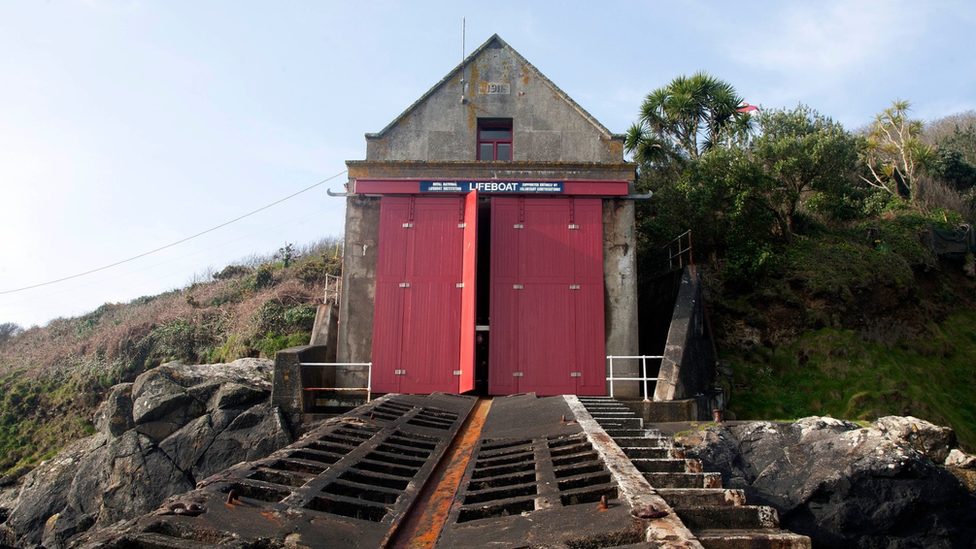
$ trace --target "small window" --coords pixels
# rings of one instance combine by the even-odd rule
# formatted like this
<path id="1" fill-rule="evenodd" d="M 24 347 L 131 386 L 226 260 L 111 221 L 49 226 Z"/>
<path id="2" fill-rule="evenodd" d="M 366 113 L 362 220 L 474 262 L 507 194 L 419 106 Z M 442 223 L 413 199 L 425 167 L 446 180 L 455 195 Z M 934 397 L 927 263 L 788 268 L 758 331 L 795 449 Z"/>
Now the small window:
<path id="1" fill-rule="evenodd" d="M 508 120 L 479 121 L 478 134 L 478 160 L 493 161 L 512 161 L 512 121 Z"/>

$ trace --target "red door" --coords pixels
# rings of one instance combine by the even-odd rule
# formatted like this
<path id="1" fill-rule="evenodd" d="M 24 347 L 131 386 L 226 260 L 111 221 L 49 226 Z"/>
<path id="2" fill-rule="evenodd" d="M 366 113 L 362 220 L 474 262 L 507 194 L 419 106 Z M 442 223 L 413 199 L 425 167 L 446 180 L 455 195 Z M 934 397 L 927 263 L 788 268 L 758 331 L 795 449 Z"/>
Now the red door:
<path id="1" fill-rule="evenodd" d="M 410 200 L 404 197 L 383 197 L 380 206 L 380 222 L 372 347 L 372 390 L 379 393 L 400 392 L 399 371 L 403 314 L 405 266 L 404 251 L 407 246 L 408 231 L 403 226 L 409 223 Z"/>
<path id="2" fill-rule="evenodd" d="M 495 197 L 492 203 L 492 241 L 489 391 L 493 394 L 532 392 L 542 395 L 565 394 L 605 394 L 603 273 L 602 202 L 598 199 Z"/>
<path id="3" fill-rule="evenodd" d="M 572 292 L 577 313 L 575 317 L 575 362 L 573 375 L 576 380 L 576 395 L 606 395 L 605 320 L 603 248 L 602 200 L 589 198 L 584 199 L 574 198 L 572 223 L 576 228 L 571 231 L 574 235 L 574 288 Z"/>
<path id="4" fill-rule="evenodd" d="M 457 372 L 461 355 L 461 331 L 464 197 L 384 197 L 381 202 L 381 214 L 376 298 L 374 310 L 373 359 L 374 391 L 428 394 L 437 391 L 456 393 L 459 389 Z"/>
<path id="5" fill-rule="evenodd" d="M 477 257 L 478 244 L 477 240 L 478 228 L 477 224 L 478 214 L 478 191 L 473 191 L 464 196 L 462 267 L 461 282 L 460 354 L 458 365 L 459 386 L 458 392 L 462 393 L 475 389 L 475 373 L 477 293 L 476 289 Z"/>
<path id="6" fill-rule="evenodd" d="M 520 359 L 519 299 L 521 294 L 519 268 L 519 243 L 523 225 L 520 212 L 520 202 L 518 198 L 493 197 L 491 205 L 491 246 L 489 322 L 489 363 L 488 382 L 489 394 L 502 395 L 519 393 L 518 378 L 521 374 Z"/>

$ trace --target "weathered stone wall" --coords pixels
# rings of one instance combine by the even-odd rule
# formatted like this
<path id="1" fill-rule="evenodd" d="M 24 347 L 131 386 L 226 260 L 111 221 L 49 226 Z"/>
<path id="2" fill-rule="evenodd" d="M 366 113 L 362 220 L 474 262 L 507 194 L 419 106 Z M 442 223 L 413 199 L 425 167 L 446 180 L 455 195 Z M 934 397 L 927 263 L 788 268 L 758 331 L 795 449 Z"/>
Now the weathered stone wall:
<path id="1" fill-rule="evenodd" d="M 465 63 L 461 71 L 452 72 L 379 134 L 367 135 L 367 160 L 404 160 L 447 161 L 476 160 L 477 126 L 479 118 L 501 118 L 513 120 L 513 161 L 619 162 L 623 160 L 623 138 L 610 133 L 523 58 L 494 36 L 474 58 Z"/>

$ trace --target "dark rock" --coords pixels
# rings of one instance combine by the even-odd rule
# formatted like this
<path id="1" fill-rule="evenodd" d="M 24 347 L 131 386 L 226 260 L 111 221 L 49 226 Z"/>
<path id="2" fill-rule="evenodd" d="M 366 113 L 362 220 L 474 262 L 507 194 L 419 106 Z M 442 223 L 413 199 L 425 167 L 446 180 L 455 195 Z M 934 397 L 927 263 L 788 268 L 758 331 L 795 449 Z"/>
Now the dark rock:
<path id="1" fill-rule="evenodd" d="M 261 399 L 269 397 L 269 392 L 261 389 L 235 382 L 229 382 L 221 385 L 219 389 L 210 401 L 209 408 L 213 410 L 238 407 L 255 401 Z"/>
<path id="2" fill-rule="evenodd" d="M 123 383 L 113 387 L 106 398 L 99 407 L 93 417 L 93 424 L 100 433 L 116 437 L 135 426 L 133 419 L 132 383 Z"/>
<path id="3" fill-rule="evenodd" d="M 136 429 L 158 441 L 162 440 L 205 411 L 203 406 L 172 378 L 176 376 L 171 368 L 161 367 L 145 373 L 137 378 L 132 391 L 133 401 L 133 419 L 136 425 Z"/>
<path id="4" fill-rule="evenodd" d="M 66 547 L 72 538 L 86 531 L 95 524 L 95 517 L 87 514 L 81 514 L 72 508 L 68 508 L 63 511 L 52 516 L 46 521 L 42 537 L 42 546 L 46 548 Z"/>
<path id="5" fill-rule="evenodd" d="M 722 472 L 726 487 L 744 489 L 750 503 L 774 506 L 778 510 L 782 527 L 811 537 L 814 547 L 849 548 L 911 547 L 970 547 L 976 536 L 976 497 L 966 491 L 955 477 L 932 462 L 925 454 L 940 455 L 941 450 L 934 441 L 939 428 L 913 418 L 909 422 L 917 426 L 907 431 L 893 427 L 904 422 L 887 419 L 867 429 L 846 421 L 813 417 L 790 423 L 758 422 L 738 425 L 712 427 L 703 433 L 703 442 L 686 450 L 688 457 L 702 460 L 705 470 Z M 924 454 L 912 437 L 918 432 L 926 432 L 929 444 Z"/>
<path id="6" fill-rule="evenodd" d="M 191 422 L 178 431 L 168 437 L 160 443 L 159 448 L 183 471 L 189 471 L 194 464 L 196 464 L 212 443 L 216 435 L 209 415 L 204 415 Z"/>
<path id="7" fill-rule="evenodd" d="M 192 470 L 192 474 L 195 479 L 203 479 L 241 461 L 252 461 L 263 457 L 291 442 L 290 431 L 278 409 L 266 404 L 259 404 L 243 413 L 223 431 L 218 434 L 199 462 Z"/>
<path id="8" fill-rule="evenodd" d="M 68 492 L 84 458 L 90 452 L 106 442 L 104 434 L 77 441 L 50 460 L 44 462 L 25 477 L 17 503 L 4 525 L 13 535 L 25 544 L 37 544 L 41 542 L 45 522 L 52 516 L 64 508 Z M 10 539 L 9 535 L 4 537 Z"/>
<path id="9" fill-rule="evenodd" d="M 0 546 L 37 547 L 41 542 L 49 549 L 64 547 L 87 530 L 96 531 L 155 510 L 167 497 L 191 490 L 200 475 L 220 471 L 239 462 L 260 459 L 291 442 L 290 431 L 277 409 L 269 406 L 271 360 L 246 359 L 229 364 L 190 366 L 172 362 L 138 376 L 134 383 L 114 387 L 94 417 L 99 434 L 76 442 L 26 476 L 17 499 L 4 499 L 2 504 L 12 510 L 0 529 Z M 211 405 L 214 411 L 207 414 L 202 402 Z"/>

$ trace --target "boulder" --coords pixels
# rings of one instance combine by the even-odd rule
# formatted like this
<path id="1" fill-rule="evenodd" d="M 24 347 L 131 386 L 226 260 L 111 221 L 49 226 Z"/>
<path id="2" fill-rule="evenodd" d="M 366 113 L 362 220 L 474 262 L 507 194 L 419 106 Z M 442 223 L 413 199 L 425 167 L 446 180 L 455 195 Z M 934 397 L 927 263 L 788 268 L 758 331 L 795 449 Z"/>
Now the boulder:
<path id="1" fill-rule="evenodd" d="M 938 426 L 911 416 L 902 417 L 896 416 L 886 416 L 875 421 L 872 425 L 889 438 L 907 442 L 914 448 L 928 457 L 935 463 L 944 463 L 951 449 L 957 445 L 955 434 L 951 428 Z"/>
<path id="2" fill-rule="evenodd" d="M 134 427 L 132 393 L 133 383 L 123 383 L 113 387 L 106 398 L 101 404 L 93 416 L 93 424 L 98 432 L 111 436 L 120 436 L 126 431 Z"/>
<path id="3" fill-rule="evenodd" d="M 947 467 L 954 467 L 962 469 L 976 469 L 976 457 L 968 455 L 957 449 L 952 449 L 949 453 L 944 462 Z"/>
<path id="4" fill-rule="evenodd" d="M 967 547 L 976 537 L 976 498 L 951 474 L 927 457 L 948 454 L 948 448 L 940 448 L 936 440 L 951 440 L 945 432 L 915 418 L 884 418 L 869 428 L 831 418 L 809 417 L 790 423 L 759 422 L 713 427 L 703 432 L 701 443 L 686 449 L 687 457 L 701 459 L 705 471 L 721 471 L 726 487 L 744 489 L 750 503 L 774 506 L 778 510 L 782 527 L 810 536 L 815 547 L 859 548 L 892 547 Z"/>
<path id="5" fill-rule="evenodd" d="M 240 462 L 259 459 L 291 442 L 290 430 L 278 410 L 269 405 L 271 360 L 248 359 L 228 364 L 192 366 L 172 362 L 140 375 L 134 382 L 113 387 L 93 417 L 99 434 L 76 442 L 26 476 L 18 498 L 9 503 L 10 513 L 0 528 L 0 546 L 36 547 L 41 544 L 48 549 L 67 547 L 74 538 L 91 529 L 98 529 L 151 512 L 170 496 L 191 490 L 199 479 Z"/>
<path id="6" fill-rule="evenodd" d="M 81 462 L 88 453 L 105 444 L 106 438 L 103 434 L 74 442 L 53 458 L 42 463 L 24 478 L 19 497 L 9 516 L 0 529 L 4 530 L 4 542 L 8 544 L 15 540 L 25 545 L 40 543 L 46 521 L 65 507 L 67 496 L 75 476 L 79 473 Z"/>
<path id="7" fill-rule="evenodd" d="M 204 409 L 200 402 L 191 395 L 173 379 L 175 374 L 172 368 L 159 367 L 138 377 L 133 387 L 133 405 L 132 418 L 138 431 L 158 441 L 162 440 L 202 413 Z"/>
<path id="8" fill-rule="evenodd" d="M 180 470 L 189 471 L 200 459 L 209 448 L 216 435 L 211 422 L 211 416 L 207 414 L 192 421 L 182 428 L 165 439 L 159 446 L 160 450 L 164 452 L 176 465 Z"/>
<path id="9" fill-rule="evenodd" d="M 225 469 L 242 461 L 251 461 L 259 459 L 284 446 L 291 442 L 290 432 L 286 422 L 278 409 L 263 402 L 242 413 L 216 436 L 192 470 L 193 478 L 200 480 Z"/>

